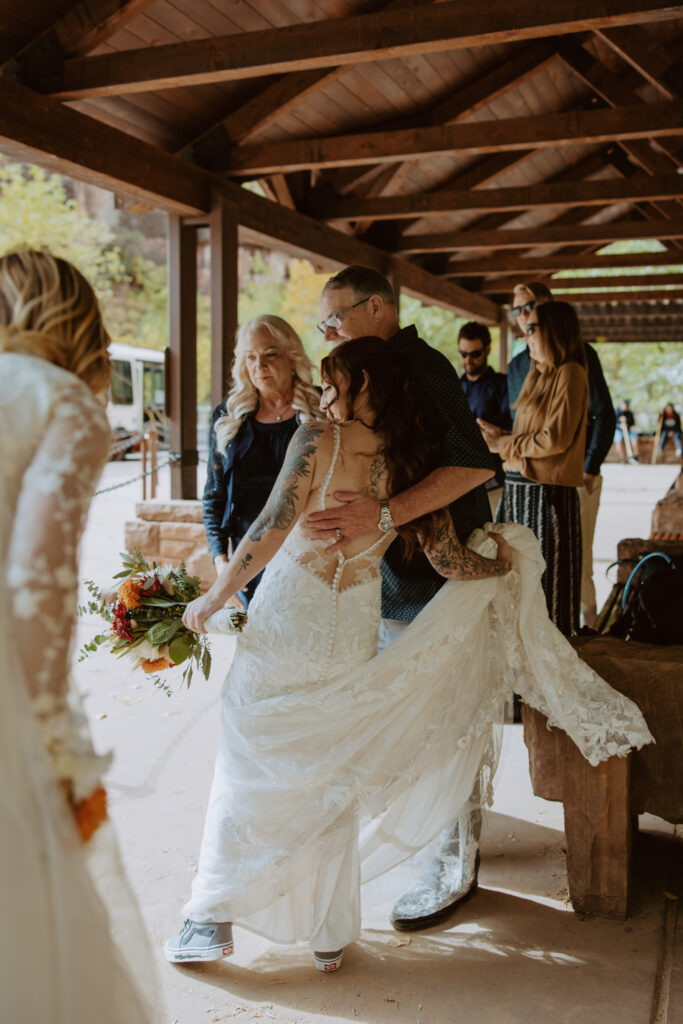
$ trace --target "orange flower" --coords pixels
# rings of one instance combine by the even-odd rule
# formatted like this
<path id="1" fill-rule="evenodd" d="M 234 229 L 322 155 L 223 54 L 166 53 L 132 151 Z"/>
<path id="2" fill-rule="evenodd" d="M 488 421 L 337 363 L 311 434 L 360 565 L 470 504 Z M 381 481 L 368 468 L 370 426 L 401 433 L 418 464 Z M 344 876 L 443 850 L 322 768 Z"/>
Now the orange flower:
<path id="1" fill-rule="evenodd" d="M 119 587 L 118 594 L 120 601 L 124 604 L 127 609 L 134 609 L 140 605 L 140 585 L 131 579 L 128 579 L 123 581 Z"/>
<path id="2" fill-rule="evenodd" d="M 87 798 L 79 802 L 74 808 L 74 812 L 77 828 L 82 842 L 86 844 L 96 830 L 107 817 L 107 797 L 105 789 L 100 786 Z"/>
<path id="3" fill-rule="evenodd" d="M 161 657 L 152 661 L 148 659 L 142 662 L 140 666 L 142 670 L 148 673 L 152 673 L 173 667 L 175 663 L 166 657 Z"/>

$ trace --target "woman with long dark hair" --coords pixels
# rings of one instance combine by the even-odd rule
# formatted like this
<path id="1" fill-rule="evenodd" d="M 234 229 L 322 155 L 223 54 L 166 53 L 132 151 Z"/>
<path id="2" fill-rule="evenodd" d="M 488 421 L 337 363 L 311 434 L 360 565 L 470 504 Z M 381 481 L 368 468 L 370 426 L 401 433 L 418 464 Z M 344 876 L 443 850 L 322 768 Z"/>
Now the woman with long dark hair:
<path id="1" fill-rule="evenodd" d="M 181 932 L 166 943 L 166 959 L 177 963 L 218 959 L 233 952 L 232 922 L 281 943 L 308 940 L 319 970 L 337 970 L 346 945 L 359 935 L 361 863 L 365 881 L 387 870 L 429 842 L 460 811 L 479 776 L 485 791 L 497 759 L 490 742 L 492 724 L 500 719 L 513 665 L 531 702 L 571 734 L 592 762 L 648 741 L 649 734 L 637 708 L 597 678 L 548 622 L 538 584 L 541 568 L 536 539 L 522 526 L 501 526 L 510 543 L 496 531 L 474 530 L 467 547 L 459 542 L 447 512 L 435 513 L 400 529 L 408 556 L 419 545 L 447 582 L 399 638 L 375 656 L 381 609 L 380 560 L 397 532 L 380 527 L 332 552 L 305 527 L 308 512 L 332 504 L 335 491 L 360 491 L 384 500 L 423 478 L 435 465 L 435 444 L 412 399 L 409 378 L 383 340 L 363 337 L 340 345 L 322 363 L 322 407 L 331 422 L 310 422 L 299 427 L 268 502 L 210 592 L 188 606 L 183 621 L 203 633 L 206 619 L 267 564 L 223 689 L 222 734 L 196 876 Z M 542 666 L 535 654 L 538 642 L 544 645 Z M 566 676 L 567 692 L 555 700 Z"/>
<path id="2" fill-rule="evenodd" d="M 579 502 L 577 488 L 582 485 L 588 403 L 588 390 L 585 351 L 576 314 L 572 306 L 564 302 L 546 302 L 537 304 L 529 315 L 525 326 L 531 359 L 531 366 L 517 400 L 513 431 L 509 434 L 483 421 L 478 421 L 489 449 L 502 455 L 506 472 L 504 491 L 497 517 L 500 522 L 515 522 L 529 527 L 538 538 L 546 565 L 542 581 L 550 618 L 562 633 L 568 636 L 577 632 L 579 627 L 582 552 Z"/>

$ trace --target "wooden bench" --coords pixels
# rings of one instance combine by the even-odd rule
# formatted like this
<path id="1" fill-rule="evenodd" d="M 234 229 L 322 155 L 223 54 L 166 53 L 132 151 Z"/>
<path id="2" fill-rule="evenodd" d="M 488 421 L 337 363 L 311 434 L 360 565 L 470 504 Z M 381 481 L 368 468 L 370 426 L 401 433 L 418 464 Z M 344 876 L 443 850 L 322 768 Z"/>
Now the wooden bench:
<path id="1" fill-rule="evenodd" d="M 680 747 L 683 736 L 683 646 L 663 646 L 635 643 L 604 637 L 578 637 L 572 641 L 579 656 L 616 689 L 637 702 L 656 741 L 625 758 L 613 758 L 593 769 L 564 732 L 548 728 L 546 718 L 530 707 L 523 707 L 524 737 L 528 750 L 533 793 L 548 800 L 563 801 L 567 844 L 567 865 L 570 897 L 576 912 L 623 919 L 628 917 L 632 831 L 640 813 L 650 812 L 672 823 L 683 823 L 683 766 Z"/>

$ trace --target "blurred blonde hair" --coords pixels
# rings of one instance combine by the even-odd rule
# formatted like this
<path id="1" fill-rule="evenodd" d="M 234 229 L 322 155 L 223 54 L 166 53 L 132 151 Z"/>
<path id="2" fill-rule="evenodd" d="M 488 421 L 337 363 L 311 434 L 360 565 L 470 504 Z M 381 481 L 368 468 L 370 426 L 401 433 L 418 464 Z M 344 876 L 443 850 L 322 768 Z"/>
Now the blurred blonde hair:
<path id="1" fill-rule="evenodd" d="M 97 298 L 91 286 L 82 274 L 66 260 L 52 256 L 49 252 L 25 249 L 0 257 L 0 352 L 21 353 L 43 359 L 75 374 L 97 394 L 104 392 L 109 385 L 111 370 L 107 348 L 111 339 L 104 327 Z"/>
<path id="2" fill-rule="evenodd" d="M 232 375 L 233 382 L 225 402 L 226 413 L 215 421 L 215 430 L 218 450 L 224 454 L 228 443 L 238 432 L 245 416 L 257 409 L 259 404 L 259 393 L 250 380 L 246 364 L 246 350 L 248 342 L 254 332 L 261 329 L 266 329 L 292 362 L 293 407 L 301 414 L 302 421 L 320 417 L 319 407 L 320 397 L 312 381 L 313 365 L 307 355 L 299 336 L 287 321 L 277 315 L 262 315 L 249 320 L 238 329 Z"/>

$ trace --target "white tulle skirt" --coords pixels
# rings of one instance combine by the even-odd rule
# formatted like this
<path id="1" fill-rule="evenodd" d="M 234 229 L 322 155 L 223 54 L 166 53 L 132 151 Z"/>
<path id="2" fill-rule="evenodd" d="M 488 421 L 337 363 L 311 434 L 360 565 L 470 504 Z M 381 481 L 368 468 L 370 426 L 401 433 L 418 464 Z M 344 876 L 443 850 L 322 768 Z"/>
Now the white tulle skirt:
<path id="1" fill-rule="evenodd" d="M 359 936 L 359 883 L 385 872 L 426 845 L 465 805 L 479 773 L 485 794 L 497 761 L 494 725 L 502 721 L 504 701 L 513 690 L 567 732 L 592 764 L 652 741 L 639 709 L 588 669 L 549 620 L 540 581 L 544 566 L 537 540 L 526 527 L 510 524 L 496 527 L 515 549 L 514 571 L 504 577 L 464 582 L 449 581 L 398 639 L 375 656 L 380 609 L 379 583 L 369 581 L 337 593 L 281 551 L 270 565 L 259 588 L 223 690 L 221 740 L 202 843 L 199 868 L 184 915 L 196 921 L 232 921 L 280 943 L 308 940 L 314 949 L 334 950 Z M 495 543 L 482 531 L 476 531 L 468 543 L 488 556 L 495 556 Z"/>

